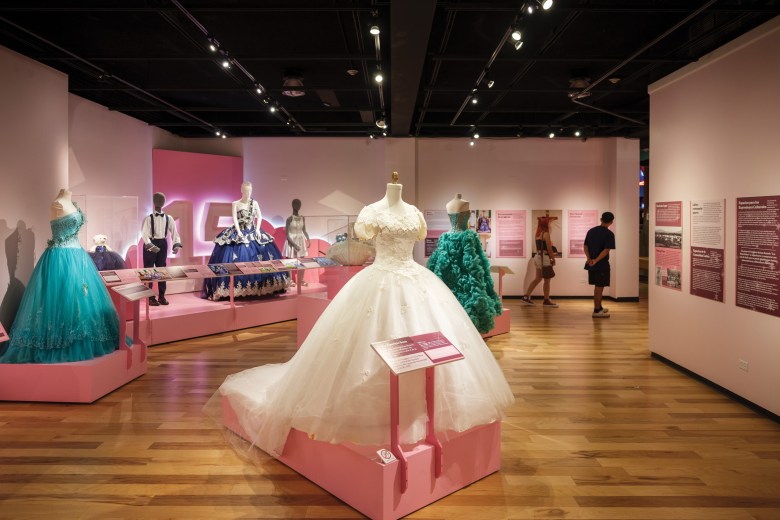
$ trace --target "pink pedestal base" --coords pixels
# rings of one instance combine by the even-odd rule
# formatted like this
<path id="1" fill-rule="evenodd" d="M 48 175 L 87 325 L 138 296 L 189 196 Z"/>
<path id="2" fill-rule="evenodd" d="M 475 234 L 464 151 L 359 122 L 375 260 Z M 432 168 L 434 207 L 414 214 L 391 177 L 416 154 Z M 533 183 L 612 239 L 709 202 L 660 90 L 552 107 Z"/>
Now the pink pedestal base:
<path id="1" fill-rule="evenodd" d="M 425 444 L 404 447 L 404 453 L 408 460 L 408 488 L 405 493 L 400 493 L 400 474 L 398 460 L 384 465 L 375 452 L 387 446 L 359 446 L 348 444 L 331 444 L 312 440 L 303 432 L 292 430 L 279 460 L 289 467 L 372 519 L 383 520 L 400 518 L 499 470 L 500 466 L 500 436 L 501 426 L 499 422 L 473 428 L 463 433 L 450 433 L 450 439 L 442 440 L 443 462 L 441 477 L 434 477 L 434 451 L 432 446 Z M 234 413 L 227 399 L 223 399 L 223 425 L 243 437 L 247 437 L 238 424 Z"/>
<path id="2" fill-rule="evenodd" d="M 146 320 L 143 308 L 140 329 L 141 340 L 148 345 L 153 345 L 247 328 L 296 319 L 297 315 L 297 294 L 292 290 L 282 295 L 264 299 L 248 300 L 236 299 L 234 308 L 227 300 L 214 302 L 200 298 L 199 293 L 187 293 L 166 295 L 171 305 L 150 308 L 150 319 Z"/>
<path id="3" fill-rule="evenodd" d="M 331 301 L 324 292 L 310 295 L 303 295 L 298 298 L 297 317 L 297 346 L 300 347 L 319 318 Z"/>
<path id="4" fill-rule="evenodd" d="M 86 361 L 54 364 L 0 364 L 0 400 L 13 401 L 64 402 L 91 403 L 147 372 L 146 346 L 135 344 L 130 350 L 118 350 L 110 354 Z"/>
<path id="5" fill-rule="evenodd" d="M 327 268 L 320 278 L 321 282 L 327 285 L 327 295 L 328 299 L 332 300 L 345 284 L 356 274 L 362 270 L 365 266 L 344 266 L 340 267 Z"/>
<path id="6" fill-rule="evenodd" d="M 502 314 L 495 317 L 495 324 L 493 329 L 482 335 L 483 338 L 487 338 L 498 335 L 502 334 L 509 333 L 510 329 L 511 321 L 511 309 L 503 308 Z"/>

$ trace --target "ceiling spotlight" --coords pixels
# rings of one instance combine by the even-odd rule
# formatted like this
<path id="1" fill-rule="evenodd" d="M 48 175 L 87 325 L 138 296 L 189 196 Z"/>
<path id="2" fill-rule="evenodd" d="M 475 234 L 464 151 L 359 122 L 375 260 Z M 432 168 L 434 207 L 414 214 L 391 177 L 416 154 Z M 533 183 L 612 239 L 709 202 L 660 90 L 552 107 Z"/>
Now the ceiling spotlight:
<path id="1" fill-rule="evenodd" d="M 215 133 L 215 135 L 219 137 L 221 134 L 221 133 L 218 129 Z"/>
<path id="2" fill-rule="evenodd" d="M 542 4 L 542 8 L 545 10 L 547 10 L 551 8 L 553 4 L 553 0 L 543 0 Z"/>
<path id="3" fill-rule="evenodd" d="M 534 13 L 534 7 L 533 3 L 529 3 L 526 8 L 526 10 L 529 15 Z"/>
<path id="4" fill-rule="evenodd" d="M 349 67 L 346 71 L 349 76 L 355 76 L 359 73 L 358 69 L 353 67 Z"/>
<path id="5" fill-rule="evenodd" d="M 622 78 L 618 77 L 610 77 L 608 80 L 610 83 L 614 85 L 620 82 Z"/>
<path id="6" fill-rule="evenodd" d="M 522 47 L 524 43 L 522 40 L 521 41 L 517 41 L 514 45 L 514 47 L 516 50 L 520 50 Z"/>
<path id="7" fill-rule="evenodd" d="M 257 87 L 256 90 L 256 91 L 258 94 L 262 94 L 263 93 L 263 89 L 261 87 Z"/>
<path id="8" fill-rule="evenodd" d="M 548 135 L 549 138 L 551 139 L 555 137 L 555 135 L 554 131 L 550 131 Z"/>
<path id="9" fill-rule="evenodd" d="M 275 106 L 271 106 L 270 108 L 270 112 L 276 112 L 276 110 L 277 110 Z"/>
<path id="10" fill-rule="evenodd" d="M 383 74 L 382 76 L 381 72 L 377 72 L 374 77 L 375 81 L 378 83 L 382 83 L 383 79 Z"/>
<path id="11" fill-rule="evenodd" d="M 209 46 L 209 50 L 212 52 L 216 52 L 217 51 L 217 47 L 212 42 Z"/>
<path id="12" fill-rule="evenodd" d="M 574 134 L 576 137 L 580 137 L 581 135 L 581 134 L 580 130 L 576 130 L 574 133 Z"/>
<path id="13" fill-rule="evenodd" d="M 224 140 L 226 138 L 226 134 L 222 134 L 221 136 Z"/>
<path id="14" fill-rule="evenodd" d="M 230 66 L 230 62 L 228 60 L 224 60 L 222 63 L 223 68 L 229 68 Z"/>
<path id="15" fill-rule="evenodd" d="M 478 100 L 476 96 L 473 96 L 471 100 L 472 105 L 473 104 L 477 104 L 478 102 Z"/>
<path id="16" fill-rule="evenodd" d="M 286 125 L 289 125 L 287 126 L 291 125 L 291 121 L 289 119 L 286 123 Z"/>
<path id="17" fill-rule="evenodd" d="M 375 139 L 375 135 L 371 133 L 370 135 L 369 133 L 369 138 L 371 139 Z"/>
<path id="18" fill-rule="evenodd" d="M 490 80 L 487 82 L 487 86 L 488 88 L 492 88 L 494 86 L 495 82 L 494 80 Z"/>
<path id="19" fill-rule="evenodd" d="M 382 119 L 378 119 L 375 123 L 378 128 L 382 129 L 386 129 L 388 127 L 384 118 L 380 118 Z"/>
<path id="20" fill-rule="evenodd" d="M 289 97 L 299 97 L 305 95 L 305 90 L 303 90 L 303 76 L 296 74 L 291 74 L 283 77 L 283 86 L 282 95 Z"/>
<path id="21" fill-rule="evenodd" d="M 470 138 L 469 145 L 473 147 L 474 145 L 475 147 L 475 142 L 473 138 L 471 140 Z"/>
<path id="22" fill-rule="evenodd" d="M 473 138 L 475 139 L 479 139 L 480 135 L 478 132 L 476 132 L 473 134 Z"/>
<path id="23" fill-rule="evenodd" d="M 382 135 L 386 137 L 387 136 L 387 132 L 385 130 L 384 132 L 383 130 Z"/>
<path id="24" fill-rule="evenodd" d="M 520 29 L 515 27 L 512 31 L 511 36 L 512 40 L 518 41 L 522 40 L 522 34 L 520 30 Z"/>
<path id="25" fill-rule="evenodd" d="M 375 36 L 380 34 L 380 30 L 378 26 L 375 25 L 370 28 L 370 34 L 375 35 Z"/>

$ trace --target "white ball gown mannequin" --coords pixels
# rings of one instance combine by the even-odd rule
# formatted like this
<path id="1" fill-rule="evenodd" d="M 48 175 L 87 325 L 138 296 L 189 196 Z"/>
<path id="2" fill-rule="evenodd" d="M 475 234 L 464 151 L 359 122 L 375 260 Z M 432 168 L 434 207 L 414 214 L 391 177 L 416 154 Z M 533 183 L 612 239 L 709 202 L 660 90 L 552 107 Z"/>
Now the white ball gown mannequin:
<path id="1" fill-rule="evenodd" d="M 384 198 L 364 208 L 358 216 L 354 231 L 359 238 L 376 240 L 376 260 L 347 283 L 328 306 L 294 357 L 287 363 L 261 366 L 229 376 L 215 395 L 215 399 L 227 398 L 250 442 L 273 456 L 280 456 L 291 428 L 306 432 L 313 439 L 334 443 L 347 442 L 372 445 L 387 445 L 390 439 L 389 394 L 389 370 L 369 344 L 373 342 L 436 331 L 440 331 L 463 351 L 466 359 L 436 367 L 436 428 L 437 432 L 460 431 L 502 419 L 504 408 L 513 403 L 513 396 L 498 364 L 452 292 L 432 272 L 412 260 L 413 243 L 426 235 L 426 224 L 419 210 L 401 199 L 402 185 L 390 182 Z M 421 441 L 426 435 L 426 411 L 423 370 L 400 376 L 400 439 L 403 444 Z"/>

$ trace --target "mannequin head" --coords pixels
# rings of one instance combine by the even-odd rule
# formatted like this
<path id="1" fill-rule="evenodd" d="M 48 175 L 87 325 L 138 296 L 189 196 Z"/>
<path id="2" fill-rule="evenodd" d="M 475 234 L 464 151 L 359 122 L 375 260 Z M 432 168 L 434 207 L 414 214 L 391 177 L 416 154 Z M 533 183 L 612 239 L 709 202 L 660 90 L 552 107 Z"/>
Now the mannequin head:
<path id="1" fill-rule="evenodd" d="M 242 183 L 241 188 L 242 195 L 245 199 L 249 199 L 251 197 L 253 189 L 252 183 L 248 181 Z"/>
<path id="2" fill-rule="evenodd" d="M 157 211 L 161 211 L 163 207 L 165 204 L 166 199 L 164 194 L 160 192 L 156 192 L 153 196 L 153 203 L 154 207 Z"/>
<path id="3" fill-rule="evenodd" d="M 292 200 L 292 206 L 293 212 L 297 214 L 298 212 L 301 208 L 301 201 L 297 198 Z"/>

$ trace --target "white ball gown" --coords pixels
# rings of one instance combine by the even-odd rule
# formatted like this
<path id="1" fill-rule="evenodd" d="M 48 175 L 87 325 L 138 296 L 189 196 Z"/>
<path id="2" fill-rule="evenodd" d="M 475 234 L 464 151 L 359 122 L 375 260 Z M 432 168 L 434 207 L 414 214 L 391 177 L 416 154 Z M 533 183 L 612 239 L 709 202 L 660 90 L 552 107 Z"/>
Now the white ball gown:
<path id="1" fill-rule="evenodd" d="M 440 331 L 463 352 L 466 359 L 435 367 L 435 428 L 437 432 L 461 431 L 502 419 L 504 409 L 514 401 L 513 396 L 501 369 L 467 314 L 448 287 L 433 273 L 412 259 L 413 243 L 426 235 L 426 226 L 422 214 L 413 206 L 402 202 L 391 208 L 384 200 L 365 207 L 360 213 L 354 229 L 361 238 L 375 238 L 377 255 L 374 263 L 357 274 L 345 285 L 325 310 L 294 357 L 287 363 L 261 366 L 228 376 L 215 397 L 223 396 L 228 399 L 249 441 L 271 455 L 280 457 L 291 427 L 305 432 L 313 439 L 334 443 L 349 442 L 366 445 L 388 445 L 390 440 L 389 369 L 369 345 L 373 342 L 431 332 Z M 400 441 L 406 445 L 425 439 L 427 416 L 426 411 L 424 370 L 400 375 Z"/>

